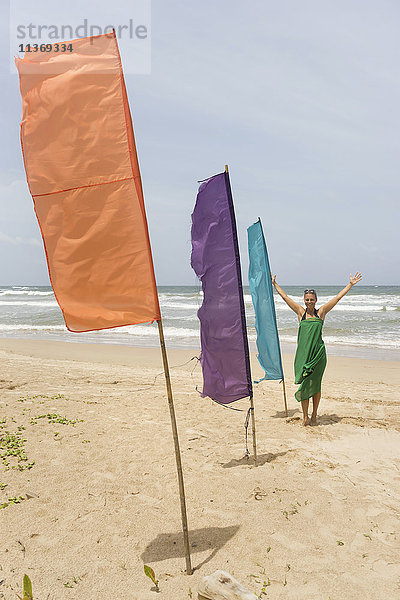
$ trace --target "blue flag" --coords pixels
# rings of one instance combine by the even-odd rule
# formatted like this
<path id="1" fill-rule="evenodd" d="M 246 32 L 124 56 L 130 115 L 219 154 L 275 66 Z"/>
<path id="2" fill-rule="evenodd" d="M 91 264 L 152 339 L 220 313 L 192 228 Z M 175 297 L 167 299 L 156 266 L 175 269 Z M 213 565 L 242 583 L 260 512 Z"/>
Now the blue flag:
<path id="1" fill-rule="evenodd" d="M 264 380 L 284 380 L 279 339 L 278 335 L 269 260 L 261 222 L 260 219 L 248 228 L 249 270 L 249 282 L 253 304 L 255 311 L 255 324 L 257 335 L 258 360 L 266 375 L 255 383 Z"/>

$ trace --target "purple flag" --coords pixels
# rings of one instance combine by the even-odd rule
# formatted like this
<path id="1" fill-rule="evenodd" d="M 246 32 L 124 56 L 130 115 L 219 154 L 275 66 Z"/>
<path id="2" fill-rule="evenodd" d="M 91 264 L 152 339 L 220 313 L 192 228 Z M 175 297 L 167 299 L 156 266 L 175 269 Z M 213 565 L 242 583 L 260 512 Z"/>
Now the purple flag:
<path id="1" fill-rule="evenodd" d="M 191 265 L 201 281 L 204 295 L 203 303 L 198 312 L 201 326 L 201 362 L 203 373 L 203 396 L 207 396 L 220 403 L 227 404 L 244 397 L 252 396 L 252 386 L 239 253 L 235 217 L 229 178 L 229 174 L 225 172 L 212 177 L 201 183 L 192 217 L 192 248 Z"/>

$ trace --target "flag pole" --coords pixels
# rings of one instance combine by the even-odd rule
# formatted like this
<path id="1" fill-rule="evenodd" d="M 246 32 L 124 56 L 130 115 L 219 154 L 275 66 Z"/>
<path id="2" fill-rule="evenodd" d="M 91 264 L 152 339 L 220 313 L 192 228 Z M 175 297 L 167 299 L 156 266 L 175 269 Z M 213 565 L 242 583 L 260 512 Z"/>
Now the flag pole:
<path id="1" fill-rule="evenodd" d="M 171 422 L 174 442 L 176 463 L 178 478 L 180 499 L 182 526 L 184 539 L 184 543 L 186 566 L 186 573 L 190 576 L 193 572 L 191 563 L 188 528 L 184 484 L 182 466 L 177 427 L 169 370 L 162 323 L 161 319 L 157 321 L 159 333 L 164 369 Z"/>
<path id="2" fill-rule="evenodd" d="M 252 422 L 252 426 L 253 448 L 253 455 L 254 465 L 257 466 L 257 457 L 256 438 L 255 417 L 255 413 L 253 397 L 252 394 L 249 399 L 250 401 L 250 409 Z M 225 172 L 229 174 L 228 166 L 229 165 L 225 164 Z"/>
<path id="3" fill-rule="evenodd" d="M 287 405 L 286 394 L 285 383 L 284 379 L 282 380 L 283 388 L 284 403 L 285 409 L 285 414 L 287 418 L 288 416 L 288 412 Z"/>

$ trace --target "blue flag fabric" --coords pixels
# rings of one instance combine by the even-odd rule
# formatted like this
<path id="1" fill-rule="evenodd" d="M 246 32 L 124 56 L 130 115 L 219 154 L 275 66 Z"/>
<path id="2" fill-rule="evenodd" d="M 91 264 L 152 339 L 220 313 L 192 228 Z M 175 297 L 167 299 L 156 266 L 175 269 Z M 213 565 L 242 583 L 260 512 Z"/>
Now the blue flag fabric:
<path id="1" fill-rule="evenodd" d="M 277 327 L 270 268 L 266 244 L 260 219 L 248 228 L 249 270 L 249 282 L 255 314 L 255 324 L 257 335 L 258 360 L 266 375 L 255 383 L 264 380 L 284 380 L 280 347 Z"/>
<path id="2" fill-rule="evenodd" d="M 192 246 L 191 265 L 201 281 L 204 295 L 203 303 L 198 312 L 201 332 L 201 362 L 203 373 L 203 396 L 208 396 L 219 403 L 227 404 L 248 396 L 252 397 L 252 386 L 239 253 L 235 217 L 229 175 L 225 172 L 212 177 L 201 183 L 192 217 Z"/>

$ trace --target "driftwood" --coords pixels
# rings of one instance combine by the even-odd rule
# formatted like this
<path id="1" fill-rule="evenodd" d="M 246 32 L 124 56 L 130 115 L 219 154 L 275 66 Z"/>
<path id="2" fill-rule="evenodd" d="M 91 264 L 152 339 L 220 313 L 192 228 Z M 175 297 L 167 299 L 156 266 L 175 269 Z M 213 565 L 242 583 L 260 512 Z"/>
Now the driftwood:
<path id="1" fill-rule="evenodd" d="M 211 575 L 203 577 L 200 581 L 198 587 L 199 600 L 258 600 L 256 595 L 247 590 L 227 572 L 222 570 L 217 570 Z"/>

